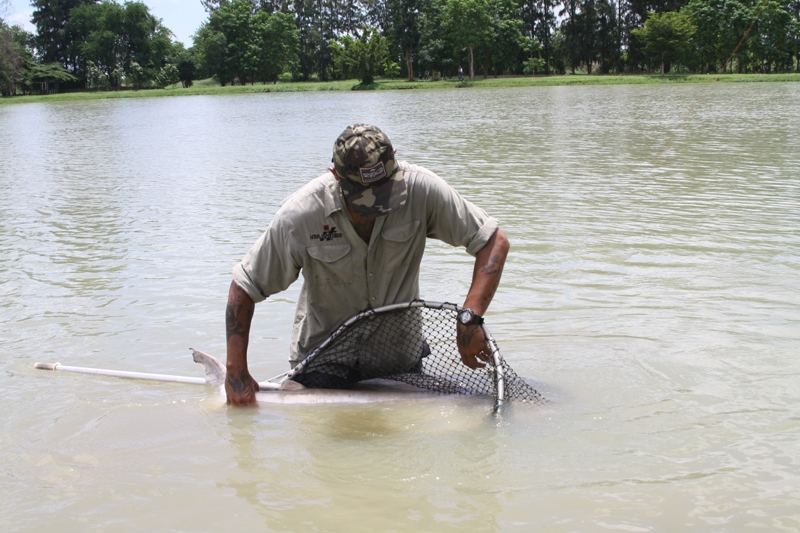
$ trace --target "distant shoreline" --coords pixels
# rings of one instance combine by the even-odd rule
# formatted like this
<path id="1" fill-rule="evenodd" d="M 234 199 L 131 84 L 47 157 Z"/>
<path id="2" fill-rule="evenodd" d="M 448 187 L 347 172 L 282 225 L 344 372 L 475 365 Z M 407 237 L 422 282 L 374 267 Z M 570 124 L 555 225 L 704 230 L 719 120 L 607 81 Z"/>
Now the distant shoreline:
<path id="1" fill-rule="evenodd" d="M 337 91 L 361 90 L 365 91 L 382 90 L 485 88 L 592 85 L 622 85 L 704 83 L 790 82 L 800 82 L 800 73 L 784 73 L 780 74 L 718 74 L 654 75 L 650 74 L 632 75 L 571 75 L 549 76 L 490 77 L 461 82 L 455 79 L 433 81 L 429 80 L 408 81 L 396 79 L 380 79 L 368 87 L 359 87 L 357 80 L 318 82 L 279 82 L 275 84 L 231 85 L 223 87 L 210 80 L 200 80 L 190 88 L 173 87 L 162 89 L 154 89 L 61 93 L 57 94 L 4 97 L 0 98 L 0 105 L 8 104 L 77 101 L 120 98 L 135 98 L 204 95 L 226 95 L 280 92 Z"/>

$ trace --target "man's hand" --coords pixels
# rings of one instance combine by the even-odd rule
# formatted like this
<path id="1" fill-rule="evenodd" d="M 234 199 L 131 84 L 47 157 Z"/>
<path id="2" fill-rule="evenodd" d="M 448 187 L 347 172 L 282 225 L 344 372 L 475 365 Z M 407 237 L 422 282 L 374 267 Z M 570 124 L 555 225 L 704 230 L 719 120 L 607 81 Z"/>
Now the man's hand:
<path id="1" fill-rule="evenodd" d="M 484 368 L 486 362 L 490 360 L 491 355 L 491 351 L 488 346 L 483 328 L 479 325 L 475 324 L 466 326 L 459 323 L 457 326 L 457 344 L 462 361 L 467 366 L 473 369 Z"/>
<path id="2" fill-rule="evenodd" d="M 249 373 L 247 369 L 244 369 L 239 372 L 228 372 L 226 376 L 225 387 L 228 405 L 243 406 L 256 405 L 256 394 L 259 390 L 259 386 L 257 382 Z"/>

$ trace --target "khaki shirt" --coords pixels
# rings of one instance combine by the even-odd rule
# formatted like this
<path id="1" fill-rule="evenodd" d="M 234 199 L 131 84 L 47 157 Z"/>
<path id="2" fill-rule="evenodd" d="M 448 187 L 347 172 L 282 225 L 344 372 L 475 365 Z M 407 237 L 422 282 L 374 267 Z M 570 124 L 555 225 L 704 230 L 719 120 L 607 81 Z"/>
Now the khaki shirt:
<path id="1" fill-rule="evenodd" d="M 399 169 L 408 183 L 408 198 L 404 206 L 376 219 L 369 244 L 361 239 L 350 222 L 338 184 L 331 172 L 317 177 L 288 198 L 279 209 L 268 228 L 233 270 L 234 281 L 256 302 L 286 289 L 302 272 L 304 281 L 296 308 L 290 358 L 291 363 L 299 361 L 346 319 L 363 310 L 419 298 L 419 271 L 427 236 L 457 246 L 462 246 L 473 256 L 484 247 L 498 227 L 497 221 L 463 198 L 441 178 L 422 167 L 400 162 Z"/>

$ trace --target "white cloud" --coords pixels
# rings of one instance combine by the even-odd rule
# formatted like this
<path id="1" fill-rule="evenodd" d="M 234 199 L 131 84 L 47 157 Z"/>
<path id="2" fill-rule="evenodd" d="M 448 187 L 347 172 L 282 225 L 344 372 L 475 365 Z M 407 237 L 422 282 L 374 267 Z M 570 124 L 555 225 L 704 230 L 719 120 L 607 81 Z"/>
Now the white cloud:
<path id="1" fill-rule="evenodd" d="M 20 11 L 21 10 L 12 11 L 5 19 L 6 23 L 12 26 L 16 25 L 20 26 L 27 31 L 32 32 L 36 29 L 31 22 L 32 10 L 28 10 Z"/>

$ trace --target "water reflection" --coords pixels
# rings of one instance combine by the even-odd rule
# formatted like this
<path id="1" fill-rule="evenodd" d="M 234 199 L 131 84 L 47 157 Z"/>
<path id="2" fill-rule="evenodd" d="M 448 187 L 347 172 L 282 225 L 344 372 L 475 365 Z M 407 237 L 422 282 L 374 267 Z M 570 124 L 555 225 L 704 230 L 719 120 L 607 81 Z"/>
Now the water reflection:
<path id="1" fill-rule="evenodd" d="M 498 455 L 503 447 L 492 421 L 471 402 L 437 401 L 412 409 L 402 406 L 382 406 L 290 408 L 269 419 L 279 427 L 266 432 L 261 429 L 265 421 L 253 412 L 231 414 L 225 430 L 238 467 L 225 484 L 250 505 L 271 529 L 326 528 L 347 524 L 358 524 L 360 528 L 383 530 L 411 524 L 424 529 L 448 530 L 493 528 L 502 508 L 500 501 L 504 488 L 496 485 Z M 417 453 L 426 448 L 430 453 Z"/>

